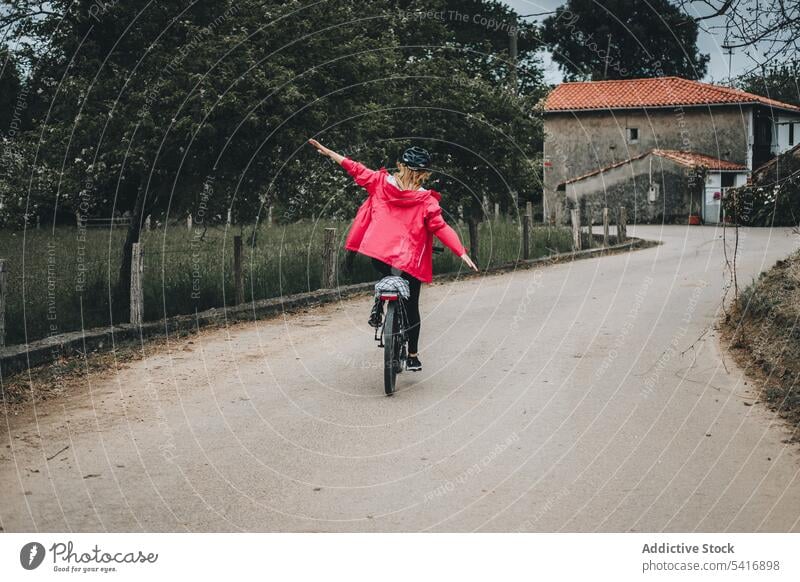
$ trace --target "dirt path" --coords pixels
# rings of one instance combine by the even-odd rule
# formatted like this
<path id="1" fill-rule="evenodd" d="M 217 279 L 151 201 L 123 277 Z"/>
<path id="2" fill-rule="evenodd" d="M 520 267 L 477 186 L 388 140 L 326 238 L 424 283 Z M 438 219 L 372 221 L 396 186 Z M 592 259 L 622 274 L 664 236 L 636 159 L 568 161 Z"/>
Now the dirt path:
<path id="1" fill-rule="evenodd" d="M 224 530 L 331 531 L 431 530 L 436 531 L 800 531 L 800 462 L 796 445 L 785 444 L 786 427 L 763 406 L 753 405 L 755 390 L 720 347 L 713 327 L 723 289 L 721 230 L 676 227 L 636 227 L 631 234 L 665 241 L 661 246 L 638 252 L 423 288 L 422 372 L 399 377 L 400 393 L 389 400 L 382 396 L 380 357 L 366 322 L 370 299 L 353 300 L 300 315 L 206 333 L 174 344 L 171 352 L 127 365 L 114 373 L 88 378 L 85 391 L 6 420 L 0 457 L 0 524 L 7 531 L 220 531 Z M 796 248 L 798 241 L 787 230 L 743 231 L 740 284 Z"/>

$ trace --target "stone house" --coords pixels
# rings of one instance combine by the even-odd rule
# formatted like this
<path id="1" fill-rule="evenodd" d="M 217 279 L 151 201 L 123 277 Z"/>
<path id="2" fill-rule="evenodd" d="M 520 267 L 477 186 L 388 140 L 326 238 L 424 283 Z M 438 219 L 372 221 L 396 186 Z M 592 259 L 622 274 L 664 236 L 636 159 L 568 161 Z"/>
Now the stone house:
<path id="1" fill-rule="evenodd" d="M 544 101 L 544 128 L 543 215 L 560 223 L 566 222 L 566 208 L 580 207 L 583 215 L 598 221 L 600 208 L 626 206 L 630 222 L 685 222 L 692 213 L 711 225 L 720 221 L 720 201 L 728 188 L 743 185 L 753 170 L 800 142 L 800 107 L 729 88 L 675 77 L 566 83 L 557 86 Z"/>

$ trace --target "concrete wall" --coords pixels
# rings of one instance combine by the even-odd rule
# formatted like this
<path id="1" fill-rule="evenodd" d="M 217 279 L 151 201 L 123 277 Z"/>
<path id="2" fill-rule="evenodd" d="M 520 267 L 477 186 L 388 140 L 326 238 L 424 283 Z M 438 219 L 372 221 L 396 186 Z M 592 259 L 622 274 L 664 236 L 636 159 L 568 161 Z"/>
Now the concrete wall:
<path id="1" fill-rule="evenodd" d="M 544 148 L 545 162 L 551 165 L 544 168 L 544 187 L 545 203 L 549 213 L 559 204 L 566 203 L 562 193 L 556 193 L 556 186 L 564 181 L 640 154 L 652 148 L 659 148 L 698 152 L 746 165 L 748 161 L 750 122 L 749 107 L 710 106 L 660 109 L 562 113 L 545 113 L 544 120 L 545 137 Z M 639 134 L 637 143 L 628 143 L 627 128 L 637 128 Z"/>
<path id="2" fill-rule="evenodd" d="M 626 206 L 629 223 L 664 222 L 685 224 L 691 212 L 699 213 L 700 196 L 702 184 L 690 182 L 691 169 L 655 155 L 640 159 L 566 186 L 566 207 L 580 207 L 583 223 L 591 216 L 596 223 L 602 222 L 602 207 L 608 207 L 613 217 L 619 206 Z M 655 200 L 650 201 L 649 194 L 651 181 L 658 186 Z"/>

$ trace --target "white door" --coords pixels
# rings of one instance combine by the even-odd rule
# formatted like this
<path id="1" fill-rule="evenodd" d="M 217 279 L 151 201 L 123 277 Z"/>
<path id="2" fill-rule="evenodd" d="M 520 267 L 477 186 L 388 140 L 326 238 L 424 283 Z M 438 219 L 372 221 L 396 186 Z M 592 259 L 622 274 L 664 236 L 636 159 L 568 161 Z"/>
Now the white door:
<path id="1" fill-rule="evenodd" d="M 718 187 L 712 187 L 714 188 L 705 187 L 705 193 L 704 210 L 703 219 L 706 224 L 717 224 L 720 220 L 720 213 L 722 189 Z"/>
<path id="2" fill-rule="evenodd" d="M 721 182 L 721 177 L 719 173 L 709 173 L 706 177 L 706 182 L 704 191 L 703 212 L 703 219 L 706 224 L 716 224 L 720 222 L 720 210 L 722 193 Z"/>

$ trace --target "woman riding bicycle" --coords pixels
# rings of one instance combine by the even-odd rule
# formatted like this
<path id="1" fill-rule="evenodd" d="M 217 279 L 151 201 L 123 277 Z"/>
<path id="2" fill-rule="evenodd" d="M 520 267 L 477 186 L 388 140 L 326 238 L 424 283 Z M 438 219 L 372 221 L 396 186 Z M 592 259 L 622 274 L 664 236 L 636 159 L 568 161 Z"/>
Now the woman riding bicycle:
<path id="1" fill-rule="evenodd" d="M 397 172 L 391 174 L 384 168 L 374 171 L 321 145 L 318 141 L 312 139 L 308 141 L 321 154 L 330 158 L 343 167 L 368 193 L 368 198 L 359 209 L 346 239 L 345 248 L 371 257 L 375 269 L 384 276 L 391 274 L 391 267 L 401 270 L 401 276 L 409 282 L 411 295 L 407 305 L 409 323 L 408 338 L 409 347 L 406 369 L 418 371 L 422 368 L 418 355 L 418 347 L 420 328 L 419 297 L 422 282 L 432 282 L 432 259 L 434 235 L 474 270 L 478 269 L 467 253 L 457 234 L 444 220 L 439 202 L 441 195 L 436 191 L 422 188 L 422 184 L 430 175 L 431 157 L 427 151 L 418 147 L 407 148 L 397 162 Z"/>

